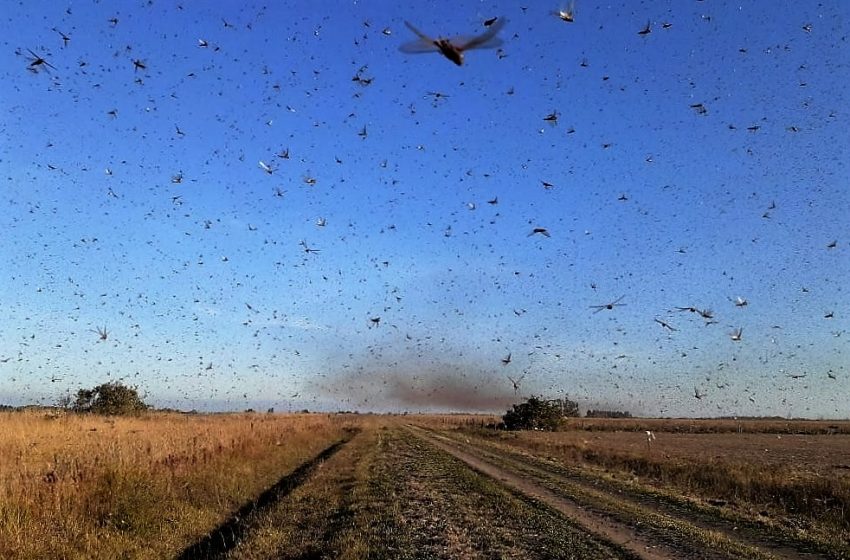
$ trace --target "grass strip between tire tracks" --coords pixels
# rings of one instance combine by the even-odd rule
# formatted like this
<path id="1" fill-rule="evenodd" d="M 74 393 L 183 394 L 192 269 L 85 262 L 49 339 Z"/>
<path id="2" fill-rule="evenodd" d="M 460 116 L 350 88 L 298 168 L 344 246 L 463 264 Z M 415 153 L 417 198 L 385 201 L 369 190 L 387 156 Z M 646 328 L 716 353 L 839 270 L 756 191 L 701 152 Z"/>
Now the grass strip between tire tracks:
<path id="1" fill-rule="evenodd" d="M 177 558 L 181 560 L 192 560 L 202 558 L 218 558 L 234 547 L 242 538 L 249 529 L 252 519 L 270 507 L 277 501 L 286 496 L 305 481 L 321 463 L 330 458 L 355 436 L 357 431 L 351 430 L 348 436 L 326 448 L 313 458 L 301 465 L 263 492 L 257 498 L 246 503 L 233 515 L 198 541 L 185 549 Z"/>

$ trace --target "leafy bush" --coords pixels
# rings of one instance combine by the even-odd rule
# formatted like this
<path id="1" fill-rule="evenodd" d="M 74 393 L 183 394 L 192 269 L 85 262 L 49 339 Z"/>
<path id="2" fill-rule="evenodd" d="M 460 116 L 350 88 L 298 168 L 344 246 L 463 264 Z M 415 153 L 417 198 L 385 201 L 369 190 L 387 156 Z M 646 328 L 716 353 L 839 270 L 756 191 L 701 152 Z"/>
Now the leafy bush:
<path id="1" fill-rule="evenodd" d="M 72 408 L 75 412 L 88 412 L 109 415 L 121 415 L 136 414 L 149 408 L 141 399 L 136 388 L 128 387 L 118 382 L 111 382 L 97 386 L 92 389 L 80 389 L 77 393 Z"/>
<path id="2" fill-rule="evenodd" d="M 512 409 L 507 411 L 503 418 L 506 429 L 511 430 L 532 430 L 555 431 L 559 429 L 565 417 L 575 417 L 579 416 L 578 404 L 568 399 L 551 399 L 547 400 L 540 397 L 530 396 L 526 402 L 513 405 Z"/>

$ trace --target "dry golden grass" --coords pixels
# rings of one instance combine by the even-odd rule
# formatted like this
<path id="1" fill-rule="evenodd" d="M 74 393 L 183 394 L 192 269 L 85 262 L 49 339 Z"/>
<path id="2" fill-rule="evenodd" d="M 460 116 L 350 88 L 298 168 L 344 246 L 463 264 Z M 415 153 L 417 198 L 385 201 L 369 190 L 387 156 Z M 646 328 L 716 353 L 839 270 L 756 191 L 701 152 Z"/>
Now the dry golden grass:
<path id="1" fill-rule="evenodd" d="M 822 434 L 827 435 L 850 434 L 850 420 L 756 419 L 692 419 L 684 418 L 676 419 L 654 418 L 577 418 L 566 418 L 562 431 L 643 432 L 647 431 L 701 434 L 706 433 L 754 433 L 777 434 Z M 457 427 L 484 427 L 499 424 L 502 419 L 500 415 L 482 414 L 434 414 L 432 415 L 410 415 L 406 417 L 412 422 L 434 428 Z"/>
<path id="2" fill-rule="evenodd" d="M 650 485 L 669 493 L 699 497 L 760 519 L 779 519 L 791 530 L 820 535 L 825 540 L 850 537 L 850 423 L 824 421 L 728 420 L 570 419 L 562 432 L 507 432 L 478 427 L 469 420 L 455 423 L 456 428 L 468 433 L 486 437 L 568 465 L 582 465 L 594 469 L 604 469 L 612 475 Z M 656 437 L 649 441 L 645 430 L 651 430 Z"/>
<path id="3" fill-rule="evenodd" d="M 610 419 L 571 419 L 566 431 L 510 433 L 488 429 L 500 418 L 482 415 L 378 416 L 279 415 L 267 414 L 193 415 L 153 413 L 137 417 L 55 416 L 37 411 L 0 413 L 0 558 L 171 558 L 225 520 L 232 512 L 334 442 L 344 438 L 347 427 L 362 426 L 374 435 L 380 426 L 412 423 L 477 436 L 547 457 L 653 486 L 667 493 L 723 500 L 737 512 L 759 516 L 761 511 L 792 529 L 820 534 L 824 539 L 850 537 L 848 510 L 850 494 L 850 423 L 820 422 Z M 658 438 L 647 444 L 645 429 L 656 431 Z"/>
<path id="4" fill-rule="evenodd" d="M 408 415 L 399 417 L 399 420 L 424 426 L 434 429 L 448 429 L 461 427 L 466 428 L 482 428 L 495 425 L 502 421 L 501 416 L 486 414 L 420 414 L 416 415 Z"/>
<path id="5" fill-rule="evenodd" d="M 633 431 L 642 432 L 649 430 L 656 432 L 695 433 L 754 433 L 777 434 L 850 434 L 850 420 L 757 419 L 674 419 L 652 418 L 620 418 L 616 419 L 598 418 L 569 418 L 564 429 L 573 430 L 602 431 Z"/>
<path id="6" fill-rule="evenodd" d="M 232 511 L 340 437 L 353 420 L 341 416 L 252 414 L 208 415 L 149 414 L 138 417 L 104 417 L 85 415 L 52 416 L 39 412 L 0 413 L 0 558 L 156 558 L 172 556 L 220 523 Z"/>

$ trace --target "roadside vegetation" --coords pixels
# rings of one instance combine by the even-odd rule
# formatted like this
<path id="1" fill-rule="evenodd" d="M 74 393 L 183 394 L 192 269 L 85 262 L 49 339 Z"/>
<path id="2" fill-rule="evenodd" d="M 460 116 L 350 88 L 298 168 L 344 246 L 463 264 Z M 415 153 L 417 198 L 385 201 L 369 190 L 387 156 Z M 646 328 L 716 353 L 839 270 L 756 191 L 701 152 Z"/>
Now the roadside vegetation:
<path id="1" fill-rule="evenodd" d="M 342 437 L 351 423 L 345 416 L 252 414 L 204 415 L 147 412 L 130 417 L 34 411 L 0 413 L 0 551 L 0 558 L 160 558 L 173 556 L 227 518 L 234 511 L 306 460 Z"/>
<path id="2" fill-rule="evenodd" d="M 521 490 L 524 483 L 542 488 L 589 511 L 602 511 L 627 531 L 640 518 L 644 539 L 685 551 L 692 542 L 710 543 L 712 531 L 721 531 L 708 557 L 762 558 L 760 538 L 792 551 L 781 558 L 794 558 L 797 550 L 813 550 L 816 558 L 850 558 L 848 513 L 850 478 L 850 438 L 843 423 L 786 425 L 786 432 L 757 433 L 758 426 L 779 430 L 777 422 L 741 421 L 739 430 L 727 431 L 728 421 L 614 419 L 563 417 L 564 402 L 540 401 L 511 409 L 521 416 L 536 411 L 556 423 L 530 422 L 531 430 L 506 430 L 501 417 L 466 415 L 407 416 L 295 414 L 184 414 L 129 407 L 130 414 L 72 412 L 73 407 L 0 412 L 0 558 L 174 558 L 238 527 L 239 536 L 215 550 L 216 557 L 249 558 L 609 558 L 629 555 Z M 484 473 L 433 441 L 448 437 L 459 454 L 473 455 L 502 469 L 515 483 Z M 736 535 L 751 535 L 736 549 Z"/>
<path id="3" fill-rule="evenodd" d="M 508 430 L 531 430 L 556 431 L 564 425 L 567 418 L 579 416 L 578 404 L 568 399 L 546 399 L 536 396 L 530 396 L 525 402 L 513 405 L 503 417 L 503 427 Z"/>
<path id="4" fill-rule="evenodd" d="M 719 515 L 773 525 L 790 539 L 820 543 L 824 550 L 845 551 L 850 538 L 850 442 L 845 423 L 782 423 L 778 421 L 651 420 L 627 419 L 590 420 L 573 418 L 564 420 L 558 432 L 498 430 L 491 425 L 456 424 L 461 438 L 474 437 L 497 444 L 503 452 L 525 453 L 617 481 L 682 500 L 690 500 L 694 506 L 712 508 Z"/>

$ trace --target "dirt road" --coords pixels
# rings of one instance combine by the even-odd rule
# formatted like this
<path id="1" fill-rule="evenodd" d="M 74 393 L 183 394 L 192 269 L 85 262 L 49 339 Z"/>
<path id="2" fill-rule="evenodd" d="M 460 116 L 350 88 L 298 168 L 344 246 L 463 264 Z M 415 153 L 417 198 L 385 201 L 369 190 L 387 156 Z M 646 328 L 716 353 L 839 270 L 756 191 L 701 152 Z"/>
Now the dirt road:
<path id="1" fill-rule="evenodd" d="M 828 558 L 717 519 L 712 519 L 579 477 L 535 457 L 488 448 L 486 442 L 471 441 L 459 434 L 442 433 L 411 426 L 375 424 L 311 461 L 287 489 L 239 518 L 237 534 L 225 542 L 218 532 L 210 538 L 222 544 L 207 548 L 197 547 L 185 558 L 412 559 L 647 559 L 763 559 Z"/>
<path id="2" fill-rule="evenodd" d="M 576 522 L 588 531 L 614 543 L 642 558 L 773 558 L 785 560 L 829 558 L 828 554 L 818 553 L 805 543 L 788 541 L 778 534 L 772 536 L 766 526 L 753 526 L 686 508 L 659 498 L 606 482 L 531 456 L 486 448 L 486 442 L 472 441 L 456 434 L 452 437 L 409 425 L 409 430 L 438 448 L 461 460 L 475 470 L 497 480 L 523 494 L 537 498 Z"/>

